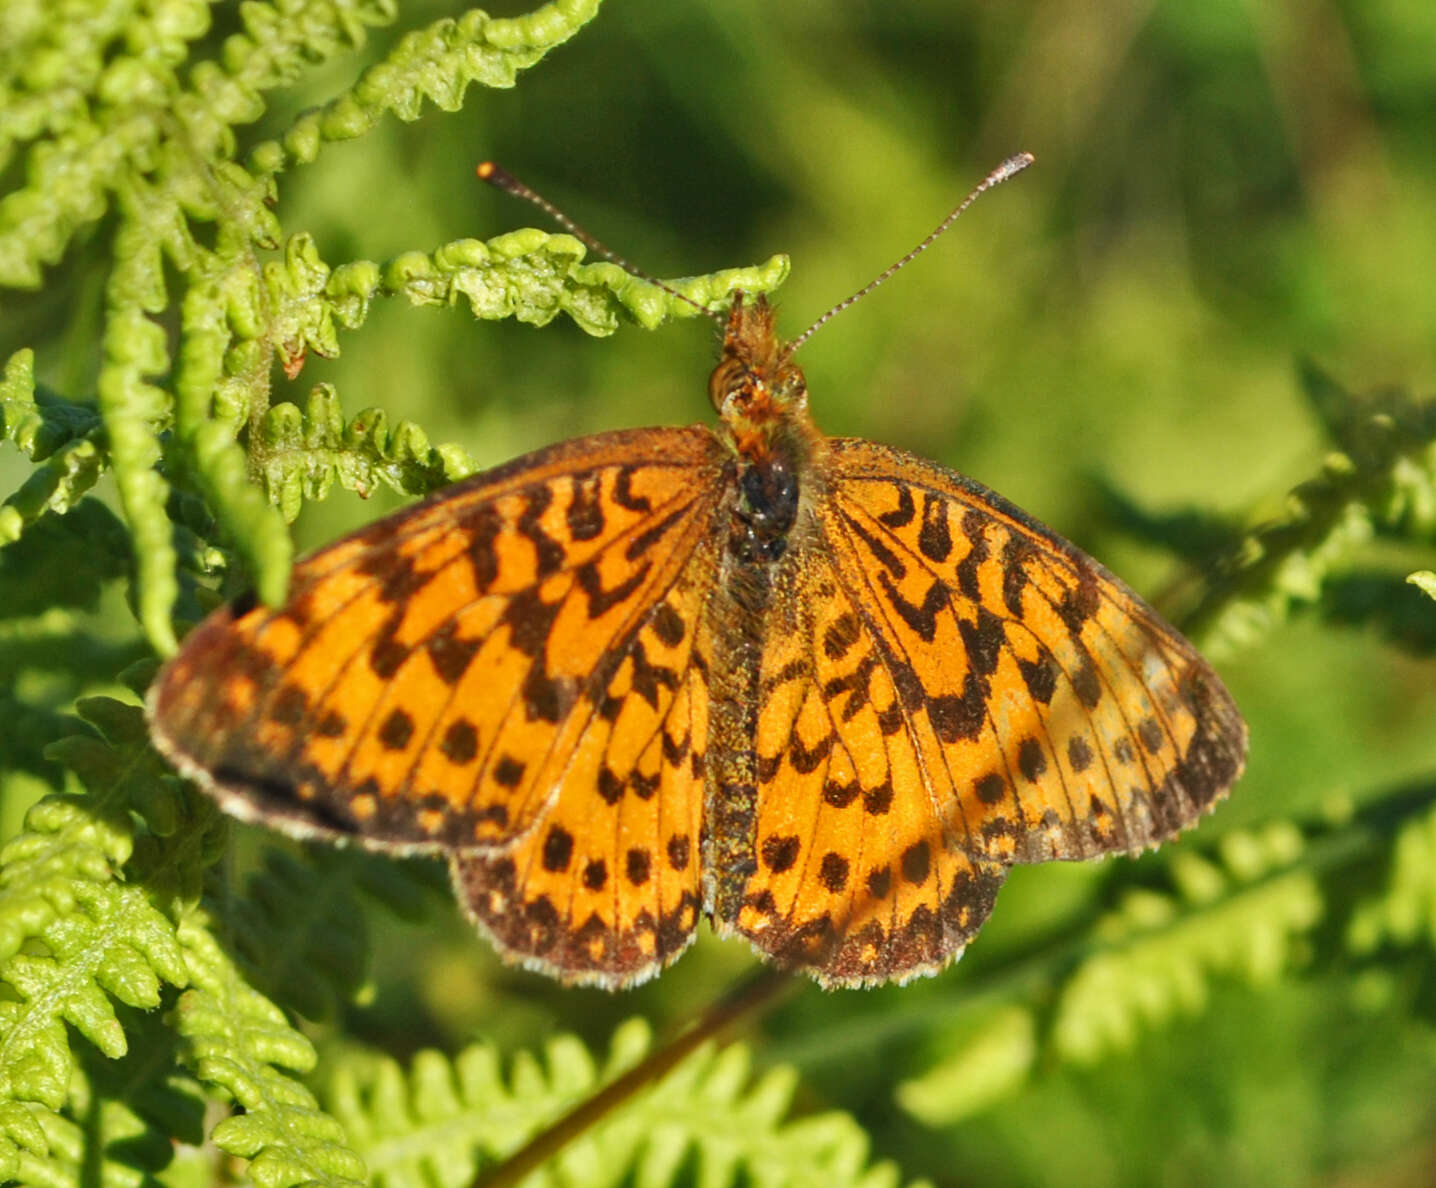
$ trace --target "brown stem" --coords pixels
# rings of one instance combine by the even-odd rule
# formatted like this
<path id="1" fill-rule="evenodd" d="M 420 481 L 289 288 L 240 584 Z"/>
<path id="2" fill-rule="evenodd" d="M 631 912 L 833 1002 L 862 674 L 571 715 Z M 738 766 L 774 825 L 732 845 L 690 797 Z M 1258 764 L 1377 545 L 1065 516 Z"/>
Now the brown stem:
<path id="1" fill-rule="evenodd" d="M 510 1156 L 478 1177 L 472 1188 L 510 1188 L 558 1153 L 567 1144 L 642 1090 L 660 1079 L 704 1042 L 735 1025 L 753 1018 L 785 992 L 799 983 L 786 972 L 765 967 L 738 984 L 713 1003 L 693 1025 L 548 1126 Z"/>

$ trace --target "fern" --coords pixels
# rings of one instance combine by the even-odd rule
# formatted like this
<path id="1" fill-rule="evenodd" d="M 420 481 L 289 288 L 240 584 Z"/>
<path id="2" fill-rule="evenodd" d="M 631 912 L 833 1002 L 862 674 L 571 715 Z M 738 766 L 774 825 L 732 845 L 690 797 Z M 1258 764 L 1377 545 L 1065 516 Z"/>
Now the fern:
<path id="1" fill-rule="evenodd" d="M 1184 623 L 1218 654 L 1250 644 L 1289 614 L 1294 605 L 1318 603 L 1333 567 L 1378 530 L 1428 540 L 1436 526 L 1436 401 L 1419 401 L 1394 390 L 1360 398 L 1339 387 L 1331 378 L 1309 365 L 1301 377 L 1308 399 L 1338 449 L 1325 459 L 1319 475 L 1295 488 L 1288 497 L 1286 515 L 1242 537 L 1223 573 Z M 1388 597 L 1369 607 L 1368 614 L 1380 614 L 1396 601 Z"/>
<path id="2" fill-rule="evenodd" d="M 108 463 L 100 439 L 100 423 L 93 411 L 49 396 L 36 397 L 31 350 L 20 350 L 8 359 L 0 386 L 0 439 L 9 439 L 33 462 L 44 464 L 0 505 L 0 547 L 13 541 L 45 511 L 64 513 L 77 505 L 98 479 Z"/>
<path id="3" fill-rule="evenodd" d="M 309 1072 L 317 1060 L 312 1044 L 288 1022 L 283 1011 L 253 988 L 215 940 L 216 926 L 207 913 L 198 910 L 188 914 L 177 932 L 194 985 L 179 998 L 174 1010 L 182 1060 L 201 1083 L 233 1100 L 243 1110 L 219 1123 L 209 1137 L 222 1150 L 249 1160 L 249 1177 L 262 1188 L 304 1184 L 331 1185 L 340 1188 L 364 1182 L 366 1174 L 362 1159 L 349 1147 L 341 1125 L 320 1109 L 311 1092 L 290 1074 Z"/>
<path id="4" fill-rule="evenodd" d="M 940 1126 L 978 1112 L 1018 1090 L 1044 1059 L 1086 1066 L 1135 1046 L 1144 1035 L 1176 1018 L 1205 1011 L 1215 981 L 1235 981 L 1260 990 L 1318 962 L 1333 968 L 1388 947 L 1436 946 L 1436 863 L 1436 788 L 1416 788 L 1377 798 L 1357 815 L 1346 811 L 1302 827 L 1289 822 L 1223 835 L 1210 856 L 1185 846 L 1164 863 L 1165 887 L 1128 886 L 1112 909 L 1099 916 L 1062 950 L 1047 950 L 1034 960 L 1043 976 L 1028 971 L 1025 993 L 984 999 L 981 983 L 969 987 L 975 1004 L 947 1032 L 929 1069 L 899 1086 L 898 1100 L 915 1118 Z M 1370 894 L 1352 894 L 1372 881 L 1372 866 L 1385 871 Z M 990 976 L 1000 984 L 1013 967 Z"/>
<path id="5" fill-rule="evenodd" d="M 145 1011 L 160 1006 L 164 985 L 183 986 L 189 978 L 173 925 L 143 886 L 118 880 L 115 873 L 136 860 L 135 813 L 154 831 L 177 835 L 181 810 L 175 796 L 159 782 L 160 763 L 150 747 L 138 708 L 95 698 L 79 707 L 97 731 L 72 735 L 51 745 L 51 757 L 75 772 L 89 795 L 61 794 L 42 799 L 27 815 L 25 830 L 0 852 L 0 979 L 11 992 L 0 1008 L 0 1105 L 10 1149 L 0 1142 L 0 1167 L 8 1163 L 14 1174 L 17 1143 L 32 1156 L 46 1156 L 52 1137 L 70 1134 L 60 1109 L 76 1105 L 77 1069 L 68 1034 L 71 1027 L 106 1057 L 120 1060 L 130 1049 L 116 1003 Z M 214 827 L 215 815 L 206 809 L 197 830 Z M 20 1125 L 27 1114 L 39 1123 L 40 1131 Z"/>
<path id="6" fill-rule="evenodd" d="M 1406 581 L 1417 588 L 1431 599 L 1436 600 L 1436 572 L 1425 570 L 1411 573 L 1407 576 Z"/>
<path id="7" fill-rule="evenodd" d="M 428 911 L 433 870 L 345 854 L 268 850 L 241 876 L 222 863 L 230 831 L 208 802 L 184 790 L 149 749 L 134 696 L 182 623 L 212 604 L 215 574 L 252 581 L 269 601 L 283 595 L 293 518 L 334 489 L 423 495 L 473 471 L 470 455 L 394 414 L 319 383 L 301 406 L 275 399 L 276 368 L 294 380 L 313 357 L 332 357 L 384 299 L 540 326 L 565 317 L 590 335 L 695 316 L 695 307 L 586 254 L 575 238 L 536 229 L 412 248 L 386 261 L 341 257 L 286 213 L 288 174 L 384 120 L 459 109 L 475 86 L 506 87 L 585 27 L 599 0 L 558 0 L 506 21 L 475 11 L 407 32 L 352 84 L 289 122 L 253 132 L 283 89 L 318 83 L 399 15 L 393 0 L 253 0 L 227 10 L 191 0 L 54 5 L 21 0 L 0 7 L 0 165 L 15 188 L 0 200 L 0 285 L 36 289 L 73 263 L 104 267 L 95 389 L 57 392 L 36 381 L 32 350 L 11 352 L 0 380 L 0 439 L 18 450 L 25 476 L 0 502 L 0 790 L 7 813 L 48 787 L 0 858 L 0 1180 L 42 1185 L 200 1183 L 231 1177 L 240 1159 L 255 1184 L 468 1184 L 641 1057 L 650 1043 L 642 1023 L 621 1027 L 603 1061 L 570 1036 L 504 1062 L 492 1044 L 394 1059 L 308 1038 L 343 1020 L 367 978 L 366 897 L 412 918 Z M 882 1031 L 837 1026 L 821 1038 L 825 1050 L 921 1028 L 925 1062 L 898 1087 L 900 1108 L 933 1127 L 976 1114 L 1052 1065 L 1091 1066 L 1204 1009 L 1219 985 L 1263 990 L 1311 972 L 1378 974 L 1397 959 L 1428 964 L 1436 927 L 1431 790 L 1424 786 L 1327 820 L 1278 823 L 1105 872 L 1102 905 L 1066 935 L 907 994 Z M 1310 369 L 1303 384 L 1334 449 L 1318 476 L 1293 492 L 1283 516 L 1244 535 L 1204 517 L 1128 519 L 1164 545 L 1205 562 L 1223 546 L 1230 558 L 1190 621 L 1219 645 L 1245 645 L 1303 605 L 1338 623 L 1375 623 L 1416 656 L 1436 650 L 1431 573 L 1342 571 L 1372 536 L 1426 545 L 1436 524 L 1436 416 L 1429 405 L 1392 392 L 1357 398 Z M 640 1092 L 536 1175 L 549 1184 L 897 1184 L 896 1167 L 870 1161 L 870 1140 L 849 1115 L 822 1111 L 790 1120 L 798 1075 L 786 1065 L 754 1077 L 746 1049 L 706 1050 Z M 786 258 L 670 283 L 694 303 L 715 309 L 734 291 L 767 292 L 785 280 Z M 117 635 L 104 612 L 125 593 L 140 631 Z M 120 515 L 93 494 L 112 478 Z"/>
<path id="8" fill-rule="evenodd" d="M 869 1164 L 869 1141 L 851 1116 L 834 1112 L 786 1122 L 798 1077 L 790 1067 L 773 1068 L 753 1083 L 749 1053 L 740 1045 L 718 1051 L 706 1046 L 569 1147 L 533 1182 L 587 1188 L 630 1181 L 658 1188 L 676 1181 L 682 1168 L 694 1164 L 697 1183 L 717 1188 L 744 1182 L 768 1186 L 813 1185 L 885 1188 L 902 1182 L 893 1163 Z M 605 1066 L 600 1070 L 582 1043 L 571 1037 L 556 1037 L 546 1045 L 543 1062 L 528 1052 L 517 1053 L 505 1078 L 497 1050 L 489 1044 L 472 1045 L 451 1061 L 432 1050 L 417 1055 L 407 1073 L 393 1060 L 359 1052 L 340 1058 L 326 1082 L 325 1100 L 364 1154 L 376 1184 L 391 1188 L 465 1186 L 485 1164 L 504 1159 L 528 1137 L 643 1056 L 650 1042 L 647 1024 L 634 1019 L 617 1030 Z"/>

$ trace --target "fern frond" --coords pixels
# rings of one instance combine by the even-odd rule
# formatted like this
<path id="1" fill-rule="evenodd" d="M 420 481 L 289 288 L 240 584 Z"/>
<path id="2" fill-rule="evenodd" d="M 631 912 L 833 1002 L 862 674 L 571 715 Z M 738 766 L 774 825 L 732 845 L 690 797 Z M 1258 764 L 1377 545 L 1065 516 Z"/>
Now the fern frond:
<path id="1" fill-rule="evenodd" d="M 1188 849 L 1175 852 L 1171 868 L 1176 896 L 1131 890 L 1118 908 L 1097 924 L 1094 939 L 1101 949 L 1084 961 L 1062 988 L 1051 1029 L 1055 1051 L 1062 1059 L 1089 1064 L 1113 1051 L 1129 1048 L 1141 1032 L 1178 1014 L 1195 1014 L 1205 1008 L 1211 978 L 1224 975 L 1258 986 L 1272 983 L 1303 956 L 1303 940 L 1324 916 L 1325 904 L 1314 870 L 1294 865 L 1304 845 L 1300 831 L 1288 825 L 1273 825 L 1262 835 L 1247 833 L 1224 839 L 1226 850 L 1239 858 L 1219 865 Z"/>
<path id="2" fill-rule="evenodd" d="M 249 162 L 257 172 L 273 174 L 290 164 L 312 162 L 324 143 L 358 137 L 369 131 L 387 111 L 407 122 L 419 118 L 425 100 L 446 111 L 458 111 L 468 87 L 474 83 L 496 88 L 513 87 L 518 73 L 538 63 L 548 52 L 567 41 L 596 15 L 602 0 L 556 0 L 522 17 L 498 20 L 475 8 L 457 19 L 446 18 L 405 36 L 384 60 L 369 68 L 352 89 L 299 118 L 282 139 L 257 146 Z"/>
<path id="3" fill-rule="evenodd" d="M 973 1115 L 1020 1090 L 1033 1073 L 1042 1050 L 1036 1011 L 1026 1004 L 1008 1002 L 977 1010 L 946 1027 L 933 1045 L 942 1055 L 920 1074 L 898 1083 L 894 1100 L 909 1115 L 930 1128 L 945 1127 Z"/>
<path id="4" fill-rule="evenodd" d="M 222 1150 L 251 1160 L 251 1176 L 262 1186 L 310 1182 L 348 1186 L 363 1180 L 363 1164 L 345 1145 L 342 1131 L 290 1072 L 311 1069 L 314 1050 L 274 1004 L 253 988 L 216 941 L 208 910 L 194 905 L 200 872 L 222 851 L 223 820 L 206 802 L 184 798 L 149 745 L 139 707 L 96 697 L 79 705 L 95 733 L 73 734 L 50 747 L 50 756 L 78 774 L 89 794 L 47 796 L 28 813 L 26 831 L 0 851 L 0 973 L 13 999 L 0 1004 L 0 1137 L 0 1166 L 9 1159 L 31 1183 L 68 1183 L 64 1169 L 73 1152 L 92 1163 L 98 1151 L 94 1129 L 78 1132 L 80 1071 L 67 1034 L 70 1027 L 89 1039 L 102 1058 L 118 1061 L 131 1051 L 133 1021 L 127 1026 L 116 1003 L 145 1012 L 162 1005 L 162 986 L 184 987 L 173 1007 L 177 1056 L 208 1089 L 236 1100 L 245 1111 L 219 1124 L 212 1138 Z M 129 1091 L 100 1101 L 103 1122 L 127 1148 L 146 1135 L 145 1123 L 129 1110 L 138 1098 Z M 280 946 L 266 945 L 252 910 L 229 929 L 248 936 L 274 961 Z M 358 954 L 335 966 L 340 950 L 330 946 L 328 983 L 348 969 L 348 984 L 357 980 Z M 353 946 L 353 929 L 335 927 L 331 914 L 327 921 L 337 944 Z M 124 1183 L 138 1161 L 132 1151 L 113 1182 Z M 178 927 L 156 903 L 172 905 L 181 919 Z M 310 958 L 316 950 L 313 928 L 302 951 Z M 305 870 L 311 902 L 317 876 Z M 262 898 L 268 885 L 262 878 L 254 886 Z M 157 1133 L 180 1134 L 171 1122 Z"/>
<path id="5" fill-rule="evenodd" d="M 7 622 L 0 635 L 8 643 L 75 630 L 67 611 L 95 611 L 106 585 L 129 576 L 132 563 L 129 537 L 122 523 L 105 504 L 87 498 L 66 515 L 43 515 L 28 526 L 22 537 L 0 548 L 0 602 Z M 0 666 L 0 672 L 18 673 L 21 668 Z M 30 616 L 44 618 L 34 623 L 20 622 Z M 120 666 L 89 671 L 116 672 Z"/>
<path id="6" fill-rule="evenodd" d="M 0 1172 L 28 1184 L 82 1184 L 98 1173 L 106 1183 L 149 1183 L 139 1169 L 163 1166 L 173 1137 L 190 1132 L 175 1113 L 173 1087 L 152 1026 L 167 986 L 184 986 L 190 975 L 173 923 L 156 904 L 171 900 L 204 861 L 213 861 L 222 820 L 205 805 L 196 818 L 150 748 L 139 707 L 95 697 L 78 705 L 93 730 L 71 731 L 48 749 L 49 758 L 77 773 L 87 793 L 48 796 L 29 810 L 23 831 L 0 851 L 0 975 L 11 995 L 0 1009 Z M 152 1093 L 127 1075 L 123 1090 L 91 1091 L 96 1073 L 115 1073 L 139 1043 L 140 1080 L 155 1079 Z M 94 1048 L 71 1049 L 70 1027 L 89 1039 Z M 149 1123 L 134 1111 L 150 1108 L 164 1121 Z"/>
<path id="7" fill-rule="evenodd" d="M 0 438 L 11 440 L 32 461 L 43 464 L 0 505 L 0 548 L 18 539 L 22 532 L 47 510 L 63 514 L 74 508 L 107 467 L 108 459 L 99 439 L 100 420 L 93 410 L 48 395 L 36 396 L 33 373 L 33 351 L 19 350 L 6 361 L 4 377 L 0 381 Z"/>
<path id="8" fill-rule="evenodd" d="M 158 427 L 168 411 L 164 392 L 149 381 L 168 371 L 169 357 L 161 327 L 146 317 L 137 305 L 122 306 L 113 304 L 103 338 L 103 363 L 98 388 L 98 404 L 108 432 L 110 455 L 121 506 L 131 529 L 136 560 L 137 613 L 143 629 L 161 652 L 172 651 L 176 645 L 169 615 L 179 590 L 174 570 L 176 558 L 165 508 L 170 486 L 156 468 L 161 456 Z M 125 278 L 125 261 L 117 260 L 115 278 Z"/>
<path id="9" fill-rule="evenodd" d="M 56 1114 L 17 1102 L 0 1102 L 0 1182 L 19 1180 L 23 1183 L 39 1183 L 28 1175 L 22 1180 L 22 1173 L 34 1162 L 47 1160 L 52 1150 L 45 1124 L 53 1125 L 61 1121 Z"/>
<path id="10" fill-rule="evenodd" d="M 614 333 L 622 313 L 649 330 L 671 319 L 697 317 L 700 309 L 721 307 L 736 290 L 751 294 L 770 292 L 787 279 L 788 257 L 776 254 L 763 264 L 665 282 L 689 301 L 684 301 L 608 262 L 584 264 L 585 246 L 571 236 L 529 228 L 508 233 L 485 242 L 469 239 L 448 244 L 429 255 L 412 251 L 375 270 L 361 263 L 335 275 L 334 295 L 346 298 L 339 312 L 345 325 L 352 326 L 373 295 L 402 295 L 415 305 L 448 305 L 466 299 L 475 317 L 490 320 L 510 317 L 540 327 L 563 312 L 588 334 L 604 336 Z"/>
<path id="11" fill-rule="evenodd" d="M 114 874 L 130 860 L 135 842 L 132 811 L 166 827 L 177 815 L 159 791 L 161 764 L 150 749 L 139 709 L 98 698 L 81 703 L 81 710 L 104 734 L 73 735 L 51 745 L 50 757 L 77 772 L 89 795 L 54 795 L 29 810 L 25 831 L 0 850 L 0 976 L 15 997 L 0 1006 L 0 1100 L 40 1102 L 55 1111 L 64 1103 L 72 1069 L 66 1023 L 114 1059 L 128 1048 L 111 999 L 144 1010 L 159 1005 L 161 984 L 184 985 L 188 978 L 170 921 L 153 906 L 143 887 L 119 881 Z"/>
<path id="12" fill-rule="evenodd" d="M 1302 376 L 1309 400 L 1342 450 L 1327 457 L 1318 476 L 1296 487 L 1288 497 L 1288 512 L 1282 519 L 1254 530 L 1242 541 L 1230 570 L 1214 581 L 1204 600 L 1184 624 L 1216 653 L 1249 644 L 1287 616 L 1294 605 L 1317 601 L 1333 564 L 1380 527 L 1426 538 L 1436 526 L 1436 402 L 1415 400 L 1401 393 L 1384 392 L 1362 399 L 1348 393 L 1312 367 Z"/>
<path id="13" fill-rule="evenodd" d="M 383 902 L 391 910 L 415 920 L 426 914 L 428 902 L 409 865 L 363 853 L 315 849 L 301 862 L 283 850 L 266 848 L 262 867 L 246 877 L 244 893 L 226 905 L 226 928 L 251 984 L 275 1001 L 315 1021 L 337 1018 L 344 1003 L 352 1001 L 363 985 L 368 965 L 368 939 L 365 929 L 354 922 L 363 919 L 358 890 Z"/>
<path id="14" fill-rule="evenodd" d="M 1131 1047 L 1144 1035 L 1178 1017 L 1201 1013 L 1217 980 L 1268 989 L 1314 961 L 1346 969 L 1351 957 L 1436 944 L 1436 785 L 1421 785 L 1374 798 L 1356 814 L 1341 808 L 1301 827 L 1288 821 L 1222 835 L 1210 857 L 1189 846 L 1175 851 L 1162 868 L 1167 887 L 1130 886 L 1115 906 L 1062 947 L 1046 946 L 1030 964 L 1022 958 L 987 975 L 1004 992 L 985 993 L 982 981 L 967 986 L 969 1009 L 953 1018 L 950 1003 L 930 1067 L 898 1086 L 898 1104 L 926 1125 L 943 1126 L 972 1115 L 1019 1089 L 1044 1057 L 1085 1066 Z M 1010 976 L 1020 970 L 1021 992 L 1012 994 Z M 1365 894 L 1374 877 L 1382 886 Z"/>
<path id="15" fill-rule="evenodd" d="M 1347 924 L 1346 943 L 1351 952 L 1359 956 L 1369 956 L 1384 947 L 1406 948 L 1416 945 L 1436 946 L 1436 806 L 1406 819 L 1397 832 L 1383 888 L 1357 904 Z"/>
<path id="16" fill-rule="evenodd" d="M 69 1087 L 69 1101 L 64 1114 L 36 1113 L 32 1117 L 42 1128 L 44 1151 L 29 1146 L 21 1153 L 16 1179 L 24 1185 L 55 1185 L 73 1188 L 97 1184 L 158 1188 L 157 1173 L 169 1171 L 175 1159 L 177 1143 L 197 1150 L 203 1142 L 206 1104 L 196 1083 L 174 1067 L 175 1038 L 165 1011 L 140 1013 L 126 1008 L 120 1011 L 131 1049 L 125 1058 L 113 1061 L 90 1049 L 82 1049 Z M 215 1183 L 213 1170 L 202 1182 Z M 179 1183 L 166 1175 L 165 1183 Z"/>
<path id="17" fill-rule="evenodd" d="M 851 1116 L 835 1112 L 788 1121 L 797 1076 L 790 1067 L 773 1068 L 754 1082 L 748 1050 L 737 1044 L 719 1052 L 707 1046 L 563 1150 L 535 1182 L 579 1188 L 631 1181 L 656 1188 L 676 1182 L 681 1168 L 696 1161 L 696 1182 L 718 1188 L 747 1181 L 772 1187 L 815 1184 L 880 1188 L 901 1183 L 899 1170 L 890 1163 L 869 1164 L 869 1140 Z M 578 1039 L 562 1035 L 546 1044 L 543 1062 L 527 1051 L 516 1054 L 506 1078 L 497 1052 L 490 1044 L 473 1044 L 452 1061 L 433 1051 L 419 1053 L 407 1073 L 392 1059 L 358 1052 L 338 1060 L 325 1085 L 324 1098 L 367 1159 L 375 1184 L 393 1188 L 440 1188 L 470 1184 L 481 1167 L 499 1161 L 602 1084 L 637 1062 L 651 1042 L 646 1022 L 634 1019 L 617 1030 L 602 1070 Z"/>
<path id="18" fill-rule="evenodd" d="M 404 494 L 424 494 L 473 473 L 476 468 L 466 451 L 458 445 L 430 446 L 422 430 L 412 422 L 402 420 L 391 433 L 383 409 L 365 409 L 346 424 L 333 387 L 326 384 L 315 387 L 304 410 L 286 402 L 271 407 L 263 418 L 254 448 L 267 497 L 277 506 L 287 523 L 296 517 L 305 500 L 325 498 L 334 483 L 366 497 L 381 485 Z"/>
<path id="19" fill-rule="evenodd" d="M 244 1110 L 218 1123 L 210 1138 L 224 1152 L 249 1160 L 249 1177 L 262 1188 L 283 1188 L 300 1183 L 353 1188 L 366 1180 L 364 1162 L 348 1145 L 341 1124 L 321 1110 L 311 1092 L 290 1072 L 305 1073 L 314 1067 L 316 1056 L 308 1039 L 289 1024 L 281 1010 L 253 988 L 215 938 L 215 922 L 206 910 L 197 907 L 181 921 L 178 932 L 192 987 L 181 994 L 175 1009 L 181 1059 L 201 1082 L 231 1099 Z"/>
<path id="20" fill-rule="evenodd" d="M 946 1125 L 979 1111 L 1020 1088 L 1045 1054 L 1064 1063 L 1087 1065 L 1132 1046 L 1140 1036 L 1179 1016 L 1197 1014 L 1205 1007 L 1212 982 L 1220 977 L 1268 987 L 1305 958 L 1308 938 L 1326 913 L 1325 901 L 1301 831 L 1283 822 L 1258 831 L 1229 833 L 1221 839 L 1219 859 L 1205 858 L 1189 848 L 1174 851 L 1166 870 L 1170 886 L 1163 891 L 1135 887 L 1124 892 L 1116 908 L 1098 918 L 1042 983 L 1019 996 L 999 995 L 991 1002 L 975 996 L 976 1011 L 947 1024 L 932 1067 L 898 1086 L 898 1103 L 928 1126 Z"/>
<path id="21" fill-rule="evenodd" d="M 582 264 L 587 248 L 569 235 L 524 228 L 484 242 L 468 238 L 445 245 L 430 254 L 410 251 L 382 265 L 360 260 L 330 270 L 307 235 L 290 239 L 283 263 L 273 262 L 264 269 L 265 296 L 275 312 L 269 325 L 288 369 L 296 374 L 308 350 L 327 358 L 339 354 L 337 326 L 353 329 L 361 325 L 375 296 L 403 296 L 415 306 L 468 304 L 475 317 L 486 320 L 513 318 L 539 327 L 562 313 L 595 337 L 614 333 L 622 313 L 650 330 L 673 318 L 686 318 L 722 304 L 735 292 L 770 292 L 787 278 L 789 259 L 779 254 L 760 265 L 666 282 L 690 301 L 683 301 L 609 263 Z"/>
<path id="22" fill-rule="evenodd" d="M 172 1141 L 135 1110 L 122 1096 L 96 1094 L 88 1079 L 78 1074 L 72 1081 L 71 1094 L 75 1107 L 69 1116 L 41 1110 L 34 1111 L 29 1120 L 39 1130 L 40 1144 L 29 1141 L 17 1148 L 8 1175 L 4 1169 L 4 1139 L 0 1139 L 0 1176 L 31 1188 L 83 1188 L 94 1183 L 110 1188 L 158 1188 L 152 1174 L 167 1166 L 173 1154 Z"/>

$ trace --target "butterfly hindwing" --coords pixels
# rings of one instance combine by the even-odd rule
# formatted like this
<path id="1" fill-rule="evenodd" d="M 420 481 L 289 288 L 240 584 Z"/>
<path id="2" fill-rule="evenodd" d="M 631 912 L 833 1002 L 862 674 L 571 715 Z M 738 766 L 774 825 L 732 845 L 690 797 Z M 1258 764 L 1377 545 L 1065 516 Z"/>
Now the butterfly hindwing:
<path id="1" fill-rule="evenodd" d="M 707 675 L 711 644 L 700 613 L 711 581 L 712 549 L 701 549 L 638 632 L 635 645 L 609 675 L 600 714 L 584 735 L 581 749 L 539 824 L 512 846 L 497 852 L 457 854 L 452 860 L 454 886 L 460 902 L 506 957 L 565 980 L 614 988 L 644 980 L 675 959 L 693 939 L 701 912 L 701 822 L 708 727 Z"/>
<path id="2" fill-rule="evenodd" d="M 902 702 L 882 641 L 841 583 L 819 540 L 801 532 L 767 611 L 756 737 L 758 775 L 754 871 L 724 926 L 743 935 L 771 960 L 808 971 L 828 986 L 874 984 L 934 972 L 959 951 L 987 918 L 1007 867 L 943 842 L 950 810 L 921 773 L 922 755 L 905 723 Z"/>

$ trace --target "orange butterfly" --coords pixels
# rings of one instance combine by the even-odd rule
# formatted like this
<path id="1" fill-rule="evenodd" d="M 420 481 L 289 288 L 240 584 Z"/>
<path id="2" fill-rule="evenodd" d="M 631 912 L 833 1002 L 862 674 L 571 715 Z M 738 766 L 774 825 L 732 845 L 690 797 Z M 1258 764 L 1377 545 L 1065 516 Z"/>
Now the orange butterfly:
<path id="1" fill-rule="evenodd" d="M 801 370 L 775 336 L 769 304 L 736 295 L 709 393 L 722 425 L 621 431 L 562 443 L 486 472 L 318 551 L 295 566 L 287 605 L 272 609 L 242 597 L 198 626 L 155 680 L 147 706 L 158 748 L 233 814 L 307 837 L 356 840 L 381 851 L 448 855 L 458 898 L 506 958 L 568 981 L 618 988 L 652 977 L 692 942 L 701 917 L 827 986 L 864 986 L 934 972 L 958 954 L 983 923 L 1012 864 L 1140 851 L 1192 824 L 1241 774 L 1247 730 L 1221 681 L 1185 639 L 1100 565 L 973 480 L 907 453 L 859 439 L 826 439 L 811 422 Z M 1029 161 L 1004 164 L 967 200 Z"/>

